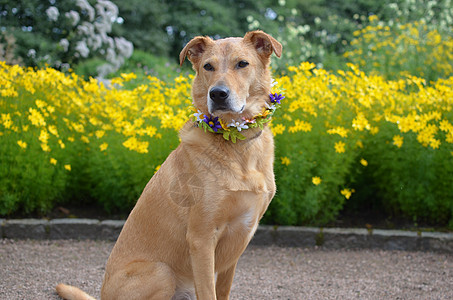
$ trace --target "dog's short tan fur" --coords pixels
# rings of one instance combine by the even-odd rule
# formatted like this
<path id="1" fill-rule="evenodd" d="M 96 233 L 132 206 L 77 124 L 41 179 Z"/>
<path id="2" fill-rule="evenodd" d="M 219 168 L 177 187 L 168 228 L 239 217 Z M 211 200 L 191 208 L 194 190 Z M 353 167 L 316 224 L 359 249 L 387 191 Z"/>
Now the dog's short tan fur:
<path id="1" fill-rule="evenodd" d="M 194 291 L 198 300 L 228 299 L 237 262 L 253 235 L 259 221 L 266 210 L 275 192 L 273 165 L 274 150 L 272 133 L 267 126 L 263 130 L 256 128 L 243 131 L 247 139 L 233 143 L 224 139 L 221 134 L 206 133 L 189 121 L 180 132 L 181 144 L 169 156 L 149 182 L 127 220 L 107 263 L 105 277 L 101 293 L 102 299 L 195 299 Z M 205 114 L 218 116 L 227 121 L 244 117 L 249 119 L 261 112 L 269 98 L 271 79 L 269 68 L 270 57 L 273 52 L 280 57 L 282 48 L 278 42 L 263 31 L 248 32 L 243 38 L 229 38 L 215 41 L 207 37 L 197 37 L 190 41 L 180 54 L 181 65 L 187 56 L 196 72 L 192 91 L 194 106 Z M 226 86 L 230 91 L 227 108 L 218 110 L 210 103 L 209 92 L 215 86 Z M 93 299 L 78 289 L 60 284 L 56 289 L 62 297 L 70 299 Z M 246 66 L 238 65 L 241 61 L 249 62 Z"/>

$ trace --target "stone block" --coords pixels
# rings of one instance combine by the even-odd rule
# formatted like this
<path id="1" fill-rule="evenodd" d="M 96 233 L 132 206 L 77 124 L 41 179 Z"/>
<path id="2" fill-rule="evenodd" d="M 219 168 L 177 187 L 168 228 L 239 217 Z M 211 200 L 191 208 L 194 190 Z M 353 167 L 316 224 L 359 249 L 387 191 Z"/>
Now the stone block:
<path id="1" fill-rule="evenodd" d="M 303 227 L 283 226 L 285 227 L 278 227 L 276 231 L 277 231 L 277 236 L 276 245 L 284 247 L 312 247 L 316 246 L 316 239 L 320 232 L 319 228 Z"/>
<path id="2" fill-rule="evenodd" d="M 412 251 L 421 250 L 421 239 L 420 235 L 416 232 L 395 230 L 381 230 L 377 229 L 372 231 L 372 235 L 370 237 L 370 247 L 373 248 L 389 250 L 399 250 Z"/>
<path id="3" fill-rule="evenodd" d="M 3 231 L 2 236 L 6 238 L 17 239 L 44 239 L 48 238 L 48 229 L 49 223 L 47 220 L 37 219 L 17 219 L 13 220 L 9 220 L 5 221 L 2 227 Z"/>
<path id="4" fill-rule="evenodd" d="M 322 239 L 323 241 L 322 246 L 328 248 L 337 249 L 344 248 L 348 249 L 365 248 L 369 248 L 369 237 L 370 235 L 367 229 L 340 228 L 324 228 L 322 231 Z"/>
<path id="5" fill-rule="evenodd" d="M 432 251 L 449 253 L 453 253 L 453 233 L 428 232 L 421 232 L 422 239 L 421 250 L 428 251 Z"/>
<path id="6" fill-rule="evenodd" d="M 49 238 L 52 239 L 100 239 L 101 235 L 101 228 L 99 220 L 83 219 L 55 219 L 50 221 L 50 233 Z"/>

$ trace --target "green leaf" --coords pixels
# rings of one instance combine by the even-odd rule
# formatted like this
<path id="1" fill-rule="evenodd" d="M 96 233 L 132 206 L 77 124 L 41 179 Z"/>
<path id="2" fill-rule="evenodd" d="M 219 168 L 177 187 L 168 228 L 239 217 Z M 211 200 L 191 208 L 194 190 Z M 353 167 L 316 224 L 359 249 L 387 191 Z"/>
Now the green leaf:
<path id="1" fill-rule="evenodd" d="M 230 133 L 226 131 L 224 131 L 223 134 L 223 136 L 225 140 L 229 140 Z"/>
<path id="2" fill-rule="evenodd" d="M 236 137 L 241 140 L 245 140 L 246 138 L 246 137 L 239 133 L 238 133 Z"/>

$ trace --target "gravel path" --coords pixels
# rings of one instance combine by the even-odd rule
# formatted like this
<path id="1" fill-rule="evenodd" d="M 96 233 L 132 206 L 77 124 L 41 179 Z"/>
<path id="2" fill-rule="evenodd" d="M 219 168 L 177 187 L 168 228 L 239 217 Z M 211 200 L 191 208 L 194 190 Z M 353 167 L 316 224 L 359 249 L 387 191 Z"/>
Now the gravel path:
<path id="1" fill-rule="evenodd" d="M 453 255 L 419 252 L 358 250 L 354 251 L 250 246 L 246 251 L 239 262 L 230 299 L 453 299 Z M 92 295 L 98 298 L 103 276 L 105 262 L 113 246 L 113 242 L 60 240 L 56 241 L 17 241 L 2 239 L 0 243 L 0 299 L 59 299 L 54 291 L 54 287 L 57 283 L 62 282 L 80 287 Z"/>

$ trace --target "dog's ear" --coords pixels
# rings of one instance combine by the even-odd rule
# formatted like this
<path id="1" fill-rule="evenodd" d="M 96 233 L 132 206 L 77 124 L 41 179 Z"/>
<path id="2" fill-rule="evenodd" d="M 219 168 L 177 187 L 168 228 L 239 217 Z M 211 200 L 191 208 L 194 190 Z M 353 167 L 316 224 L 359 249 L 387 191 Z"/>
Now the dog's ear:
<path id="1" fill-rule="evenodd" d="M 244 42 L 250 42 L 255 48 L 259 55 L 269 58 L 273 51 L 277 56 L 277 57 L 281 57 L 282 51 L 282 45 L 276 40 L 272 36 L 262 31 L 258 30 L 256 31 L 252 31 L 247 33 L 244 37 Z"/>
<path id="2" fill-rule="evenodd" d="M 191 64 L 196 64 L 200 58 L 202 54 L 206 49 L 209 44 L 213 43 L 212 39 L 208 37 L 202 37 L 200 36 L 193 38 L 183 49 L 180 53 L 180 54 L 179 58 L 181 67 L 187 55 L 188 59 L 193 63 Z"/>

